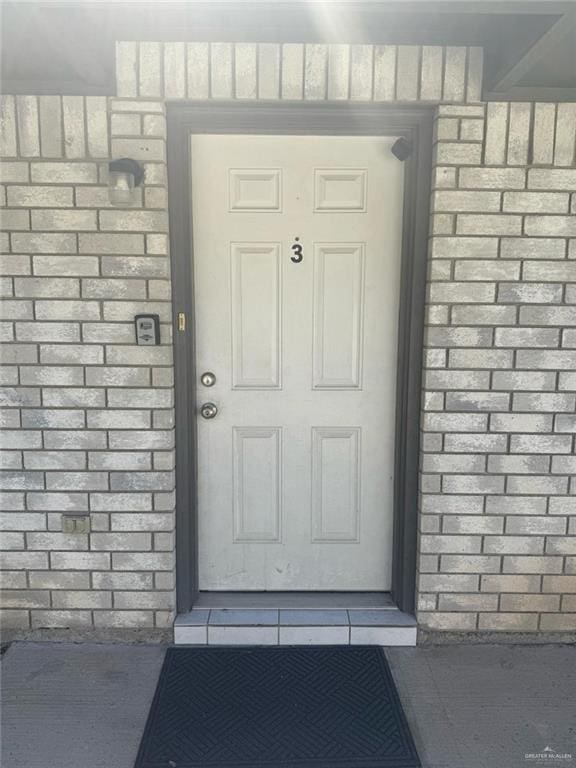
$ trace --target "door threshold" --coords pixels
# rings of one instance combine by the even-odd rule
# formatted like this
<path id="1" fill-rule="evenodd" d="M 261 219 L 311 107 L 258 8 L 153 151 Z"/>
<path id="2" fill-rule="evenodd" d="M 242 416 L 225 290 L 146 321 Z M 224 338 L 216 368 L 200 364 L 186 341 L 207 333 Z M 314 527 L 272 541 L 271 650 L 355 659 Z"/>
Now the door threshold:
<path id="1" fill-rule="evenodd" d="M 204 608 L 228 608 L 232 609 L 241 608 L 270 608 L 274 609 L 291 608 L 303 609 L 310 608 L 326 609 L 335 608 L 361 608 L 392 609 L 396 608 L 389 592 L 353 592 L 289 591 L 259 592 L 205 591 L 199 592 L 193 605 L 193 609 Z"/>
<path id="2" fill-rule="evenodd" d="M 416 646 L 417 629 L 415 617 L 399 610 L 393 603 L 388 593 L 202 593 L 192 610 L 177 616 L 174 627 L 174 642 L 178 645 L 352 645 Z"/>

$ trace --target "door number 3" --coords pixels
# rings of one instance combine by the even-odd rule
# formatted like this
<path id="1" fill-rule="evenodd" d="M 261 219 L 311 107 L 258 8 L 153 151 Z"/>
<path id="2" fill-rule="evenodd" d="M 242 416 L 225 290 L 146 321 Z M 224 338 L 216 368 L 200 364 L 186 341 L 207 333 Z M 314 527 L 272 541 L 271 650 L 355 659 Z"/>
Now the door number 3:
<path id="1" fill-rule="evenodd" d="M 294 243 L 291 247 L 293 254 L 290 260 L 294 263 L 300 263 L 303 259 L 303 251 L 302 246 L 299 242 L 299 238 L 297 236 Z"/>

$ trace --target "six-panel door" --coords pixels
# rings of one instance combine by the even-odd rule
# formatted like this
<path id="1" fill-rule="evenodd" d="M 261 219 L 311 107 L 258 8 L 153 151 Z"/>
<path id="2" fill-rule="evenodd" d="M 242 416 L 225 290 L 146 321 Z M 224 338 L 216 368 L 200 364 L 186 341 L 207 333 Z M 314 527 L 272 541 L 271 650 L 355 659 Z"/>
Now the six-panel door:
<path id="1" fill-rule="evenodd" d="M 198 404 L 213 402 L 219 411 L 213 420 L 198 416 L 199 496 L 199 584 L 201 590 L 385 590 L 390 588 L 392 547 L 392 508 L 398 305 L 399 298 L 403 168 L 390 152 L 393 137 L 196 135 L 191 138 L 192 203 Z M 209 388 L 199 380 L 204 371 L 214 372 L 217 381 Z"/>

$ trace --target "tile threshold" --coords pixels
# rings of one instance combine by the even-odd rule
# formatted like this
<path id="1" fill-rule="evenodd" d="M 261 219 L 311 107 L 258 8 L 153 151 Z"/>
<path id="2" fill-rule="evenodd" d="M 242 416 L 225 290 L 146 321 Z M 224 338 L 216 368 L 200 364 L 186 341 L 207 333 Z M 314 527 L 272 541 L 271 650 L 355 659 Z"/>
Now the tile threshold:
<path id="1" fill-rule="evenodd" d="M 415 646 L 417 630 L 415 618 L 395 608 L 335 609 L 300 608 L 296 609 L 278 608 L 255 609 L 194 608 L 191 612 L 178 615 L 174 627 L 174 644 L 213 645 L 247 645 L 342 644 L 346 645 L 363 644 Z"/>

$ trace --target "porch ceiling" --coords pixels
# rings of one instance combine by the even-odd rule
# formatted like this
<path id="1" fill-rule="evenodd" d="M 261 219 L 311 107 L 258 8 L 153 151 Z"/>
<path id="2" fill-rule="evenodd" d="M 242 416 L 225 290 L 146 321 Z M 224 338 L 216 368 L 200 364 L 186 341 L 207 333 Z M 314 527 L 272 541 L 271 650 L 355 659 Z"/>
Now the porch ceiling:
<path id="1" fill-rule="evenodd" d="M 343 0 L 248 0 L 242 3 L 225 0 L 174 2 L 142 2 L 138 0 L 77 2 L 6 0 L 0 4 L 2 19 L 2 43 L 1 66 L 5 93 L 75 93 L 112 94 L 114 90 L 114 40 L 182 40 L 298 42 L 350 42 L 482 46 L 485 50 L 485 94 L 492 98 L 576 100 L 576 34 L 574 3 L 543 0 L 539 2 L 475 0 L 420 0 L 347 2 Z"/>

